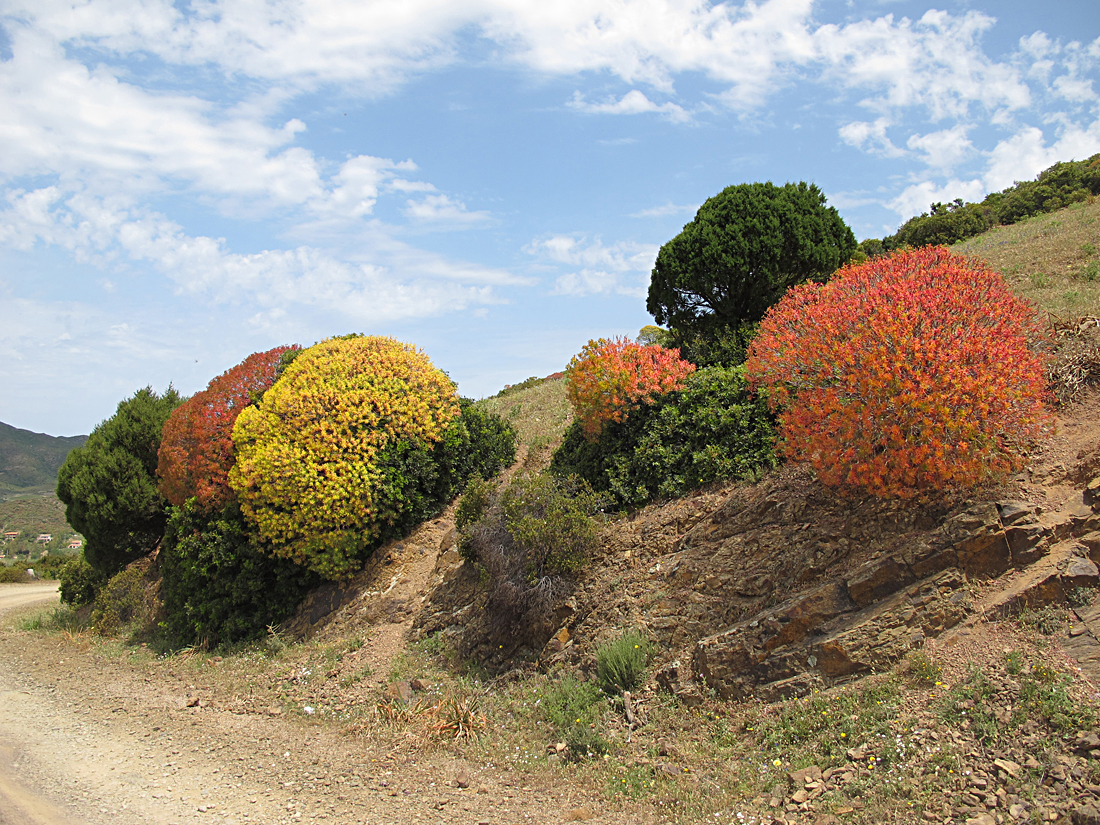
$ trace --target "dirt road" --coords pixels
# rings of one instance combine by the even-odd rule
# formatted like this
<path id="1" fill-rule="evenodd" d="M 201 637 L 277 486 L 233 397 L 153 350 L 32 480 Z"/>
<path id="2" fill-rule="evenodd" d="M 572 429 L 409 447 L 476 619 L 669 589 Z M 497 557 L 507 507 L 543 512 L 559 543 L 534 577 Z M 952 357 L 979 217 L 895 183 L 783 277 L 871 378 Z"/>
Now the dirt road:
<path id="1" fill-rule="evenodd" d="M 141 647 L 102 646 L 83 635 L 51 634 L 22 630 L 17 619 L 27 610 L 10 610 L 0 618 L 0 825 L 162 825 L 217 824 L 420 825 L 431 823 L 478 825 L 554 824 L 576 819 L 598 824 L 637 822 L 639 818 L 601 809 L 600 796 L 563 783 L 561 787 L 540 785 L 522 771 L 470 761 L 448 750 L 408 748 L 351 736 L 292 709 L 279 710 L 260 684 L 251 710 L 241 696 L 226 694 L 225 680 L 203 674 L 230 665 L 204 656 L 202 668 L 160 659 Z M 27 589 L 19 595 L 0 588 L 0 603 L 26 605 L 33 587 L 43 599 L 55 598 L 45 585 L 15 586 Z"/>

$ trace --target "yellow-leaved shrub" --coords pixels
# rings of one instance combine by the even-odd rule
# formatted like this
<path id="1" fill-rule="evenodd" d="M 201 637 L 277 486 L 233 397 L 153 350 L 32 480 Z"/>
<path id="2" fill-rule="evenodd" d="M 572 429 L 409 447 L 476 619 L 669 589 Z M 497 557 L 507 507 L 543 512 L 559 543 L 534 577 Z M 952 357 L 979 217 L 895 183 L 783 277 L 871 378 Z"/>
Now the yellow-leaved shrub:
<path id="1" fill-rule="evenodd" d="M 405 491 L 404 466 L 394 456 L 412 445 L 434 445 L 460 411 L 455 384 L 418 349 L 388 337 L 350 336 L 325 340 L 301 353 L 257 405 L 242 411 L 232 432 L 238 459 L 228 478 L 248 522 L 268 550 L 333 579 L 348 577 L 359 569 L 388 527 L 400 521 Z"/>

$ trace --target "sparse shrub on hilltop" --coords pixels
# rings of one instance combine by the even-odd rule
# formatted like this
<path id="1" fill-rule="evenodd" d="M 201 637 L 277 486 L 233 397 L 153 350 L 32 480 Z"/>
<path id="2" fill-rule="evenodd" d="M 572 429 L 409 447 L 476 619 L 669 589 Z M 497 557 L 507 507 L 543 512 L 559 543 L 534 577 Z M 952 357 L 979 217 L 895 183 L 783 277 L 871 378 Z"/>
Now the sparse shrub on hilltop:
<path id="1" fill-rule="evenodd" d="M 949 245 L 980 234 L 997 225 L 1010 225 L 1034 216 L 1055 211 L 1072 204 L 1088 200 L 1100 194 L 1100 153 L 1081 161 L 1059 162 L 1044 170 L 1032 181 L 1019 181 L 1001 191 L 990 193 L 980 203 L 964 202 L 960 197 L 949 203 L 932 203 L 929 211 L 907 220 L 896 233 L 881 239 L 867 239 L 860 244 L 861 249 L 871 257 L 907 247 L 919 247 L 929 245 Z"/>
<path id="2" fill-rule="evenodd" d="M 567 394 L 581 428 L 588 440 L 595 440 L 607 422 L 622 422 L 631 411 L 654 402 L 662 395 L 682 386 L 683 380 L 696 369 L 693 365 L 679 358 L 679 351 L 666 349 L 658 345 L 642 345 L 623 338 L 590 340 L 578 355 L 572 358 L 566 372 Z"/>
<path id="3" fill-rule="evenodd" d="M 176 408 L 165 423 L 159 448 L 157 472 L 160 492 L 172 505 L 181 506 L 188 498 L 195 497 L 200 507 L 213 511 L 221 508 L 233 498 L 227 479 L 235 457 L 232 439 L 233 427 L 241 411 L 250 404 L 256 402 L 275 381 L 284 353 L 299 349 L 295 345 L 277 347 L 265 352 L 252 354 L 240 364 L 211 380 L 206 389 L 196 394 Z"/>
<path id="4" fill-rule="evenodd" d="M 159 558 L 162 581 L 160 594 L 163 604 L 168 638 L 174 644 L 200 644 L 211 647 L 243 641 L 262 635 L 269 626 L 278 624 L 292 614 L 309 590 L 323 581 L 318 575 L 288 560 L 273 557 L 254 545 L 237 504 L 230 503 L 220 512 L 211 513 L 192 498 L 180 507 L 175 508 L 167 526 Z"/>
<path id="5" fill-rule="evenodd" d="M 639 505 L 657 497 L 677 497 L 712 481 L 754 478 L 761 470 L 775 466 L 773 421 L 765 402 L 747 389 L 743 367 L 714 367 L 700 369 L 686 378 L 682 389 L 665 395 L 652 405 L 639 407 L 623 420 L 607 423 L 594 441 L 587 439 L 579 423 L 573 424 L 553 457 L 550 470 L 561 475 L 577 474 L 598 491 L 608 493 L 618 504 Z"/>
<path id="6" fill-rule="evenodd" d="M 1001 277 L 978 260 L 956 256 L 942 248 L 931 247 L 880 258 L 841 271 L 826 285 L 809 284 L 794 288 L 765 316 L 747 362 L 749 381 L 767 388 L 769 400 L 780 414 L 783 453 L 792 458 L 809 460 L 825 483 L 863 490 L 877 496 L 907 498 L 921 493 L 968 486 L 1019 466 L 1025 443 L 1038 435 L 1045 420 L 1044 402 L 1046 394 L 1042 359 L 1028 344 L 1040 335 L 1032 308 L 1009 292 Z"/>
<path id="7" fill-rule="evenodd" d="M 170 414 L 181 402 L 180 396 L 171 387 L 161 396 L 148 387 L 119 403 L 116 414 L 98 425 L 83 446 L 71 452 L 58 473 L 57 497 L 66 505 L 66 521 L 85 537 L 84 557 L 101 575 L 112 576 L 130 562 L 151 552 L 162 537 L 167 517 L 167 502 L 157 489 L 156 472 L 162 429 Z"/>

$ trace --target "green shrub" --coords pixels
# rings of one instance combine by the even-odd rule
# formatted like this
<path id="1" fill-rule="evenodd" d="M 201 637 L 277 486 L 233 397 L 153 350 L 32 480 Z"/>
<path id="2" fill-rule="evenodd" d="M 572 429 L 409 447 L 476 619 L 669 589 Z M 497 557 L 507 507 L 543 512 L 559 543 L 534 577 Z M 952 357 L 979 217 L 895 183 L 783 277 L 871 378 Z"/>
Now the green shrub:
<path id="1" fill-rule="evenodd" d="M 322 582 L 319 576 L 286 559 L 276 558 L 253 545 L 239 508 L 234 504 L 227 505 L 222 512 L 206 515 L 195 499 L 190 499 L 181 507 L 172 510 L 160 556 L 162 578 L 161 593 L 168 636 L 173 644 L 215 647 L 261 637 L 269 626 L 277 624 L 292 614 L 310 589 Z"/>
<path id="2" fill-rule="evenodd" d="M 86 538 L 84 556 L 89 563 L 107 577 L 116 573 L 127 564 L 151 552 L 161 539 L 167 518 L 167 502 L 157 489 L 156 473 L 162 429 L 171 412 L 182 400 L 170 386 L 162 397 L 147 387 L 120 403 L 114 416 L 97 425 L 84 445 L 71 451 L 58 474 L 57 496 L 66 506 L 66 521 Z"/>
<path id="3" fill-rule="evenodd" d="M 107 582 L 107 578 L 94 568 L 80 555 L 67 561 L 59 570 L 60 596 L 61 602 L 77 608 L 94 603 L 99 592 Z"/>
<path id="4" fill-rule="evenodd" d="M 4 566 L 0 566 L 0 583 L 18 583 L 25 582 L 30 580 L 26 571 L 28 566 L 25 564 L 17 564 L 10 567 Z"/>
<path id="5" fill-rule="evenodd" d="M 102 636 L 115 636 L 121 633 L 128 625 L 135 624 L 139 625 L 147 623 L 152 617 L 151 605 L 146 596 L 146 580 L 145 569 L 138 565 L 133 565 L 113 576 L 98 592 L 95 599 L 91 617 L 92 628 Z"/>
<path id="6" fill-rule="evenodd" d="M 650 646 L 646 637 L 636 630 L 632 630 L 623 634 L 618 638 L 599 647 L 596 652 L 597 680 L 603 692 L 614 694 L 636 689 L 644 680 L 645 672 L 650 656 Z"/>
<path id="7" fill-rule="evenodd" d="M 633 411 L 625 421 L 609 423 L 595 442 L 588 442 L 580 428 L 574 424 L 553 457 L 550 470 L 559 475 L 577 474 L 598 491 L 609 493 L 616 503 L 636 506 L 657 497 L 677 497 L 710 482 L 729 479 L 755 479 L 762 469 L 775 466 L 773 419 L 762 399 L 749 394 L 742 367 L 707 367 L 687 377 L 683 391 L 668 394 L 652 406 Z"/>
<path id="8" fill-rule="evenodd" d="M 554 728 L 556 733 L 566 745 L 570 756 L 577 760 L 608 752 L 608 744 L 599 731 L 602 701 L 599 689 L 592 683 L 579 680 L 571 675 L 566 675 L 558 681 L 549 685 L 541 698 L 541 706 L 546 719 Z"/>
<path id="9" fill-rule="evenodd" d="M 463 559 L 471 562 L 476 561 L 476 554 L 472 545 L 468 539 L 468 533 L 467 528 L 481 520 L 490 504 L 495 485 L 488 481 L 476 477 L 471 479 L 458 502 L 455 515 L 455 526 L 460 535 L 458 545 L 458 550 Z"/>
<path id="10" fill-rule="evenodd" d="M 463 530 L 463 541 L 467 543 L 466 557 L 484 567 L 489 587 L 489 596 L 486 608 L 492 635 L 513 640 L 539 635 L 551 616 L 554 601 L 570 587 L 575 576 L 582 568 L 599 536 L 599 526 L 592 516 L 602 501 L 585 482 L 575 479 L 541 474 L 516 476 L 509 484 L 494 492 L 482 517 Z"/>

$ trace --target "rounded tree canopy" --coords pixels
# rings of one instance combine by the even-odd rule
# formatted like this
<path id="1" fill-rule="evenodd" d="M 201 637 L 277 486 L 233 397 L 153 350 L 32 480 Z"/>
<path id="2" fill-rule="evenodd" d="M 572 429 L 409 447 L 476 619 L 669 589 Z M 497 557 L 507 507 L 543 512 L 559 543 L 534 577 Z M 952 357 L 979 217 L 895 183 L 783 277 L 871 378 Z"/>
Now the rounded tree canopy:
<path id="1" fill-rule="evenodd" d="M 152 551 L 163 535 L 167 517 L 167 502 L 157 489 L 156 472 L 158 450 L 164 423 L 182 399 L 171 386 L 161 397 L 148 387 L 119 404 L 115 415 L 95 428 L 84 445 L 71 451 L 58 475 L 57 496 L 66 506 L 66 518 L 69 524 L 85 536 L 84 556 L 90 565 L 105 576 L 113 575 L 130 562 Z"/>
<path id="2" fill-rule="evenodd" d="M 730 186 L 706 201 L 683 231 L 660 249 L 652 274 L 646 307 L 658 323 L 682 330 L 706 331 L 757 322 L 789 287 L 808 281 L 823 281 L 849 259 L 857 246 L 854 235 L 816 185 L 803 182 L 778 186 L 768 182 Z"/>

